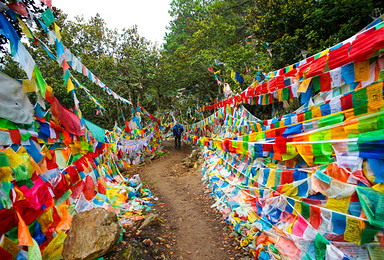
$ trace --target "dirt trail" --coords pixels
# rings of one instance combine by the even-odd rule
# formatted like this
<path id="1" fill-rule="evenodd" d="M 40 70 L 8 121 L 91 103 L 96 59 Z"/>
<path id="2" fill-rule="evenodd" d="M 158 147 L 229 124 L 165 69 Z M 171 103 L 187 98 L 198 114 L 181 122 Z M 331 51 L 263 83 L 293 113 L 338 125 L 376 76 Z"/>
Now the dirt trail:
<path id="1" fill-rule="evenodd" d="M 159 198 L 154 208 L 164 221 L 165 230 L 171 234 L 169 238 L 170 242 L 167 246 L 170 259 L 186 259 L 197 260 L 202 259 L 206 260 L 215 259 L 240 259 L 244 255 L 235 249 L 238 244 L 220 215 L 215 209 L 209 208 L 214 201 L 209 198 L 206 190 L 202 182 L 200 173 L 193 169 L 190 170 L 181 165 L 181 161 L 190 154 L 190 150 L 184 147 L 180 150 L 175 150 L 172 141 L 164 142 L 165 147 L 170 153 L 140 168 L 140 177 L 149 185 L 154 196 Z"/>

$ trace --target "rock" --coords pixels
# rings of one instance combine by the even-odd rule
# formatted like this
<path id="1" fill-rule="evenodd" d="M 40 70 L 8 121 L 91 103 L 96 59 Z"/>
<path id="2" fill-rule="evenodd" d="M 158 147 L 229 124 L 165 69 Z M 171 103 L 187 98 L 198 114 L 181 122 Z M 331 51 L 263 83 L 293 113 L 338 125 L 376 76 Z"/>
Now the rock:
<path id="1" fill-rule="evenodd" d="M 163 222 L 160 218 L 158 214 L 156 214 L 150 213 L 150 214 L 146 216 L 144 221 L 139 228 L 141 230 L 146 228 L 150 226 L 160 226 Z"/>
<path id="2" fill-rule="evenodd" d="M 120 228 L 116 214 L 112 211 L 107 211 L 101 208 L 97 208 L 91 210 L 76 214 L 73 218 L 72 226 L 64 243 L 63 254 L 64 259 L 70 260 L 93 259 L 101 257 L 114 247 L 120 236 Z"/>
<path id="3" fill-rule="evenodd" d="M 196 162 L 198 161 L 201 156 L 201 150 L 197 149 L 194 149 L 189 156 L 185 158 L 182 160 L 182 164 L 187 167 L 190 168 L 194 167 L 197 168 Z"/>

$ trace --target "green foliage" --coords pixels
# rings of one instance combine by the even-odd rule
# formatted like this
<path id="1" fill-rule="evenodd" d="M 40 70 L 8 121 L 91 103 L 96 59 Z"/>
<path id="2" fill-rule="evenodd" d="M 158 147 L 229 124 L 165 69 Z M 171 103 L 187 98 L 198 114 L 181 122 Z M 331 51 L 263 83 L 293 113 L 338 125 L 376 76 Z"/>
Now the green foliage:
<path id="1" fill-rule="evenodd" d="M 184 89 L 182 98 L 178 98 L 179 103 L 175 102 L 175 107 L 184 110 L 192 104 L 201 106 L 207 103 L 207 97 L 211 97 L 211 102 L 216 98 L 222 98 L 222 86 L 218 86 L 215 76 L 208 70 L 211 65 L 215 72 L 220 71 L 217 75 L 222 83 L 228 82 L 235 91 L 239 92 L 251 84 L 255 75 L 256 68 L 266 56 L 258 55 L 253 48 L 249 47 L 246 41 L 248 33 L 245 25 L 246 9 L 252 6 L 252 1 L 209 1 L 175 0 L 171 2 L 171 9 L 170 13 L 173 19 L 170 24 L 170 33 L 166 35 L 166 42 L 162 55 L 164 67 L 169 67 L 167 78 L 171 90 Z M 241 86 L 232 81 L 231 74 L 232 68 L 244 77 L 245 81 Z M 225 65 L 215 66 L 215 59 L 222 61 Z M 248 68 L 248 73 L 244 73 Z"/>
<path id="2" fill-rule="evenodd" d="M 297 62 L 303 59 L 302 53 L 307 53 L 308 57 L 347 39 L 359 31 L 372 21 L 372 17 L 376 8 L 383 10 L 383 5 L 382 1 L 370 0 L 302 0 L 295 1 L 289 0 L 256 0 L 254 7 L 250 8 L 247 20 L 248 25 L 252 26 L 254 42 L 256 49 L 260 52 L 266 52 L 265 43 L 267 43 L 271 49 L 272 57 L 270 61 L 271 65 L 271 69 L 278 69 L 290 64 Z"/>

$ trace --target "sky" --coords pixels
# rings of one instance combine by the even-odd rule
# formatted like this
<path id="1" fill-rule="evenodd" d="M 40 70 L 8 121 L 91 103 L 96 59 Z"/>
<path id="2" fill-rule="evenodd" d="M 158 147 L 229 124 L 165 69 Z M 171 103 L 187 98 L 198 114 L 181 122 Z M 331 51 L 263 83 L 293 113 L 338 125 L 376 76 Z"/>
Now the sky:
<path id="1" fill-rule="evenodd" d="M 160 45 L 164 42 L 163 38 L 171 18 L 167 11 L 170 9 L 171 0 L 116 0 L 112 1 L 98 0 L 52 0 L 52 5 L 62 10 L 68 14 L 68 18 L 72 21 L 75 16 L 79 16 L 83 15 L 86 20 L 99 13 L 106 22 L 108 28 L 113 29 L 131 28 L 135 23 L 138 27 L 139 35 L 155 43 L 156 42 Z"/>

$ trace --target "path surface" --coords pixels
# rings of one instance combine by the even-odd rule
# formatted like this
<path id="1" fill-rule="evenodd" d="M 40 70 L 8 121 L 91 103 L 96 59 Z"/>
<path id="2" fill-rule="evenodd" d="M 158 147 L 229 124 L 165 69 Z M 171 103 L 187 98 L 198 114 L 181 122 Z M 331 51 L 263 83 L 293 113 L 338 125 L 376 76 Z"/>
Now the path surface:
<path id="1" fill-rule="evenodd" d="M 169 258 L 174 259 L 208 260 L 213 259 L 241 259 L 243 254 L 234 248 L 238 245 L 228 226 L 224 222 L 221 215 L 214 209 L 209 207 L 213 204 L 213 200 L 209 198 L 206 190 L 202 182 L 200 173 L 194 169 L 188 169 L 181 165 L 181 161 L 190 154 L 190 150 L 184 147 L 180 150 L 175 150 L 172 141 L 164 142 L 165 149 L 169 151 L 169 154 L 162 157 L 149 163 L 140 169 L 140 176 L 150 187 L 153 194 L 159 198 L 154 209 L 161 217 L 164 221 L 165 229 L 169 230 L 170 238 L 170 242 L 167 247 L 169 252 Z"/>

